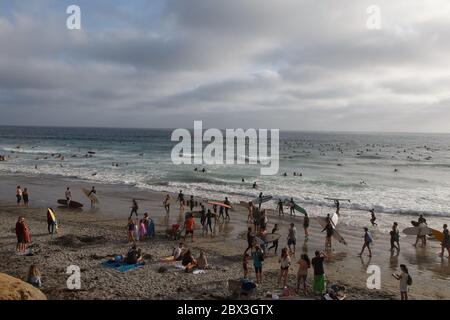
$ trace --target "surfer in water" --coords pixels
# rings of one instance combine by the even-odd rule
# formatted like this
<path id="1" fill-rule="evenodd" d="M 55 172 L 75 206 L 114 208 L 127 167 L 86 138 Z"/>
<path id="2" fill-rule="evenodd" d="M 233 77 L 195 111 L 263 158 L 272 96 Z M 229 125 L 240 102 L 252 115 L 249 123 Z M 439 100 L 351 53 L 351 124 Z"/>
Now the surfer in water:
<path id="1" fill-rule="evenodd" d="M 92 208 L 94 208 L 95 202 L 94 198 L 92 197 L 91 199 L 91 195 L 96 195 L 96 191 L 94 186 L 92 186 L 92 188 L 88 194 L 89 195 L 87 195 L 89 199 L 90 197 L 91 207 Z"/>
<path id="2" fill-rule="evenodd" d="M 70 203 L 72 198 L 72 195 L 69 187 L 68 186 L 65 192 L 65 196 L 67 204 L 67 207 L 70 207 Z"/>
<path id="3" fill-rule="evenodd" d="M 371 217 L 370 221 L 372 225 L 373 226 L 375 226 L 373 227 L 377 226 L 377 223 L 375 223 L 376 219 L 375 213 L 374 209 L 369 210 L 370 214 L 371 212 Z"/>
<path id="4" fill-rule="evenodd" d="M 253 189 L 256 189 L 257 187 L 257 185 L 255 181 L 253 184 Z"/>

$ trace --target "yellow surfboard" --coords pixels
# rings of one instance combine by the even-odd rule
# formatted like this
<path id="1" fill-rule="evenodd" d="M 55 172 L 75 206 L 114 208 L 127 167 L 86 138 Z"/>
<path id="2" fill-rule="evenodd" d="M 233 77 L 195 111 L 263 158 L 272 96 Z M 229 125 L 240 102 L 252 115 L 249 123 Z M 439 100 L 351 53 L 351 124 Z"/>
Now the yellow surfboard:
<path id="1" fill-rule="evenodd" d="M 433 231 L 431 232 L 433 237 L 440 242 L 442 242 L 444 239 L 444 234 L 441 232 L 437 230 L 433 229 L 430 229 Z"/>

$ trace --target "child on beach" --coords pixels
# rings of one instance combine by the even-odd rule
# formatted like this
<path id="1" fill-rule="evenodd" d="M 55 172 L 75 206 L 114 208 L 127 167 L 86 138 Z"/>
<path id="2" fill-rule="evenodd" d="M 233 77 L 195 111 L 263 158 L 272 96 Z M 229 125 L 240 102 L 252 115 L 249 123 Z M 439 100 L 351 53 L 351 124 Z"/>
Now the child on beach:
<path id="1" fill-rule="evenodd" d="M 135 225 L 134 221 L 130 218 L 129 217 L 127 226 L 128 234 L 128 241 L 131 242 L 135 242 L 135 238 L 134 233 L 135 235 Z"/>
<path id="2" fill-rule="evenodd" d="M 288 250 L 287 248 L 283 248 L 281 254 L 281 256 L 279 260 L 280 266 L 280 273 L 278 282 L 279 286 L 281 283 L 282 278 L 283 280 L 283 287 L 285 287 L 287 282 L 288 274 L 291 263 L 291 259 L 289 255 Z"/>
<path id="3" fill-rule="evenodd" d="M 372 252 L 370 247 L 373 241 L 372 237 L 367 227 L 365 227 L 364 230 L 365 232 L 363 237 L 364 239 L 364 243 L 362 248 L 361 251 L 358 256 L 362 256 L 363 253 L 366 248 L 368 249 L 369 253 L 369 257 L 372 257 Z"/>
<path id="4" fill-rule="evenodd" d="M 449 259 L 450 257 L 450 237 L 448 228 L 447 224 L 444 224 L 443 227 L 443 231 L 444 237 L 441 244 L 441 252 L 439 256 L 442 257 L 444 257 L 444 253 L 445 249 L 446 249 L 449 255 Z"/>
<path id="5" fill-rule="evenodd" d="M 138 239 L 139 240 L 141 241 L 145 240 L 147 234 L 147 230 L 145 224 L 144 219 L 141 219 L 139 222 Z"/>
<path id="6" fill-rule="evenodd" d="M 390 241 L 391 249 L 390 247 L 391 252 L 393 252 L 395 248 L 399 254 L 400 250 L 399 237 L 399 233 L 398 226 L 397 222 L 394 222 L 392 228 L 392 229 L 390 232 Z"/>
<path id="7" fill-rule="evenodd" d="M 408 300 L 408 288 L 412 283 L 412 279 L 406 266 L 407 265 L 402 264 L 400 265 L 401 273 L 399 274 L 393 274 L 394 278 L 400 281 L 400 288 L 401 300 Z"/>
<path id="8" fill-rule="evenodd" d="M 22 191 L 20 186 L 17 186 L 16 191 L 17 206 L 20 206 L 22 198 Z"/>
<path id="9" fill-rule="evenodd" d="M 315 257 L 312 259 L 311 263 L 313 267 L 314 271 L 314 278 L 313 289 L 316 294 L 321 294 L 324 292 L 325 288 L 325 274 L 323 264 L 324 260 L 326 256 L 324 252 L 316 251 L 315 252 Z"/>
<path id="10" fill-rule="evenodd" d="M 244 278 L 247 278 L 248 276 L 248 266 L 250 258 L 250 255 L 248 253 L 244 253 L 243 260 L 243 266 L 244 274 Z"/>
<path id="11" fill-rule="evenodd" d="M 307 254 L 302 254 L 299 261 L 297 262 L 299 266 L 297 276 L 297 291 L 301 290 L 300 289 L 300 285 L 302 282 L 303 286 L 303 291 L 306 296 L 307 292 L 307 286 L 306 282 L 308 271 L 309 267 L 310 268 L 311 264 L 310 260 Z"/>
<path id="12" fill-rule="evenodd" d="M 37 288 L 41 288 L 42 287 L 41 274 L 38 269 L 36 265 L 31 265 L 29 270 L 27 278 L 27 282 Z"/>
<path id="13" fill-rule="evenodd" d="M 26 189 L 25 187 L 22 193 L 23 201 L 25 207 L 28 207 L 29 203 L 29 195 L 27 187 Z"/>
<path id="14" fill-rule="evenodd" d="M 185 222 L 185 231 L 184 242 L 189 234 L 191 235 L 191 241 L 194 242 L 194 233 L 195 221 L 192 215 L 189 215 Z"/>

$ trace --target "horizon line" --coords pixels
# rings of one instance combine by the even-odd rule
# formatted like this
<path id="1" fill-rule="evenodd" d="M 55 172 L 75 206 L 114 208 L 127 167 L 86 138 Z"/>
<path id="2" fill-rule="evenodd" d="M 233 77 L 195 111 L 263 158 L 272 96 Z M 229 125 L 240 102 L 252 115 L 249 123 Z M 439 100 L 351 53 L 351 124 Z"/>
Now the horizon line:
<path id="1" fill-rule="evenodd" d="M 352 130 L 329 130 L 315 129 L 305 130 L 283 129 L 277 129 L 281 132 L 293 132 L 316 133 L 323 133 L 362 134 L 375 134 L 379 133 L 386 134 L 450 134 L 450 131 L 446 132 L 440 131 L 433 132 L 425 131 L 386 131 Z M 121 129 L 148 130 L 174 130 L 179 128 L 159 127 L 144 127 L 110 126 L 81 126 L 43 125 L 8 125 L 0 124 L 0 127 L 31 128 L 56 128 L 79 129 Z M 233 129 L 241 129 L 246 130 L 251 128 L 216 128 L 220 130 Z M 273 130 L 278 128 L 254 128 L 258 130 L 263 129 Z M 183 129 L 193 129 L 195 128 L 185 128 Z M 209 129 L 208 127 L 203 129 Z"/>

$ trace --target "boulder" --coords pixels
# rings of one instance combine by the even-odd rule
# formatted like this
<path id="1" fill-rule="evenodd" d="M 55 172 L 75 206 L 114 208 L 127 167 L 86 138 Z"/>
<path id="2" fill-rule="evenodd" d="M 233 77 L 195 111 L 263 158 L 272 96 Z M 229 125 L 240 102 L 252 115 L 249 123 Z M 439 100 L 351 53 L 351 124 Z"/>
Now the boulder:
<path id="1" fill-rule="evenodd" d="M 15 278 L 3 273 L 0 273 L 0 300 L 47 300 L 46 296 L 38 289 L 27 283 L 19 279 Z"/>

